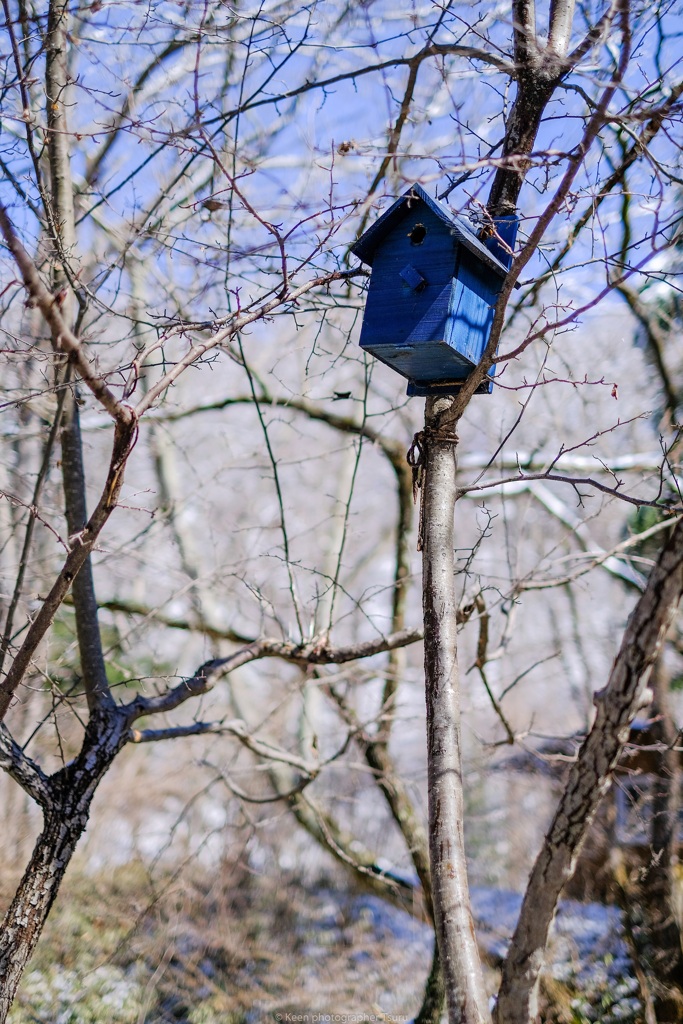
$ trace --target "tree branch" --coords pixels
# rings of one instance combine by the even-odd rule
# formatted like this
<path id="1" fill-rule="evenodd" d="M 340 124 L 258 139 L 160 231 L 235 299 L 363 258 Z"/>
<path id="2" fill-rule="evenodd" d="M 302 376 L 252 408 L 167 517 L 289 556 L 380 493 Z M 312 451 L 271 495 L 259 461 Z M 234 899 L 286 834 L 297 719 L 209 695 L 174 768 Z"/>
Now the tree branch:
<path id="1" fill-rule="evenodd" d="M 48 806 L 50 800 L 49 781 L 39 766 L 28 757 L 17 744 L 5 726 L 0 723 L 0 768 L 9 774 L 34 801 L 44 808 Z"/>
<path id="2" fill-rule="evenodd" d="M 98 605 L 95 590 L 91 558 L 89 554 L 73 579 L 72 590 L 79 653 L 84 687 L 90 711 L 100 706 L 113 708 L 115 703 L 109 687 L 98 620 Z M 62 476 L 66 518 L 69 538 L 80 538 L 87 523 L 86 484 L 77 394 L 73 390 L 67 391 L 60 432 L 62 456 Z"/>
<path id="3" fill-rule="evenodd" d="M 549 18 L 549 28 L 547 50 L 560 59 L 565 57 L 571 40 L 571 36 L 575 5 L 575 0 L 551 0 Z"/>
<path id="4" fill-rule="evenodd" d="M 515 305 L 513 315 L 525 304 L 535 299 L 543 284 L 553 277 L 560 267 L 564 259 L 575 243 L 580 233 L 596 215 L 600 207 L 616 187 L 622 183 L 628 170 L 636 161 L 648 144 L 656 137 L 673 108 L 683 94 L 683 79 L 672 88 L 668 98 L 654 110 L 639 136 L 633 143 L 619 164 L 601 185 L 598 194 L 593 197 L 581 215 L 572 224 L 566 240 L 547 271 L 535 278 L 534 282 Z"/>
<path id="5" fill-rule="evenodd" d="M 93 372 L 83 350 L 81 342 L 67 325 L 60 310 L 60 297 L 52 294 L 43 283 L 33 262 L 16 235 L 4 206 L 0 202 L 0 227 L 7 246 L 15 260 L 31 300 L 40 310 L 51 331 L 55 351 L 68 354 L 79 376 L 100 403 L 118 423 L 129 425 L 134 421 L 133 410 L 125 403 L 118 400 L 99 375 Z"/>
<path id="6" fill-rule="evenodd" d="M 328 760 L 311 762 L 252 735 L 243 720 L 237 719 L 226 722 L 194 722 L 189 725 L 164 729 L 130 730 L 130 741 L 134 743 L 146 742 L 197 735 L 212 734 L 229 735 L 239 740 L 244 747 L 265 761 L 272 761 L 288 765 L 304 775 L 310 780 L 316 778 L 322 768 L 329 762 L 337 759 L 338 753 Z"/>
<path id="7" fill-rule="evenodd" d="M 512 476 L 488 483 L 476 484 L 460 488 L 458 492 L 458 497 L 487 490 L 491 487 L 501 488 L 506 484 L 528 482 L 536 480 L 561 482 L 576 487 L 589 487 L 633 505 L 641 507 L 663 508 L 660 498 L 649 500 L 625 493 L 621 489 L 621 481 L 612 486 L 602 483 L 594 477 L 567 476 L 547 471 L 522 473 Z M 680 506 L 673 505 L 665 507 L 674 514 L 683 510 Z"/>
<path id="8" fill-rule="evenodd" d="M 453 402 L 451 418 L 454 423 L 458 422 L 473 395 L 484 380 L 494 360 L 504 325 L 507 304 L 521 272 L 535 253 L 545 232 L 564 202 L 589 150 L 603 126 L 609 106 L 626 73 L 631 50 L 631 33 L 629 17 L 629 0 L 612 0 L 610 11 L 619 12 L 622 39 L 619 63 L 611 80 L 604 90 L 579 143 L 568 159 L 566 169 L 552 199 L 538 219 L 523 249 L 515 259 L 504 282 L 496 306 L 488 342 L 480 362 L 470 375 Z M 489 211 L 492 216 L 515 211 L 522 179 L 518 182 L 513 178 L 500 178 L 500 171 L 494 180 L 489 200 Z M 536 100 L 545 106 L 552 93 L 540 90 Z M 521 119 L 520 138 L 528 139 L 528 128 Z M 539 124 L 541 113 L 537 110 L 534 114 L 534 123 Z M 523 161 L 519 168 L 525 172 L 526 166 Z M 508 145 L 516 140 L 508 139 Z"/>
<path id="9" fill-rule="evenodd" d="M 255 641 L 232 655 L 206 662 L 190 677 L 164 693 L 153 697 L 138 696 L 126 706 L 130 723 L 145 715 L 168 712 L 183 704 L 187 700 L 208 692 L 221 677 L 248 663 L 270 657 L 277 658 L 303 666 L 308 665 L 341 664 L 366 658 L 417 642 L 423 638 L 422 629 L 406 629 L 398 633 L 351 645 L 338 647 L 312 643 L 296 644 L 292 642 L 264 639 Z"/>
<path id="10" fill-rule="evenodd" d="M 30 625 L 23 643 L 16 654 L 12 665 L 5 678 L 0 685 L 0 722 L 5 717 L 15 691 L 22 681 L 39 644 L 47 632 L 74 579 L 92 550 L 102 529 L 116 506 L 121 489 L 126 462 L 136 439 L 135 424 L 117 422 L 113 449 L 106 483 L 97 505 L 85 527 L 77 537 L 71 539 L 71 549 L 56 580 Z"/>

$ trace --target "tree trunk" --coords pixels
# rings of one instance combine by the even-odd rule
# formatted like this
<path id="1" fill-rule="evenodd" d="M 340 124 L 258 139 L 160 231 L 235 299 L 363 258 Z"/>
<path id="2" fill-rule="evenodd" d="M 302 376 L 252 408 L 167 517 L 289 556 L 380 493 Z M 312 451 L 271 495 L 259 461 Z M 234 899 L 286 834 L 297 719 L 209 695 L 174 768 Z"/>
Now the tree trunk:
<path id="1" fill-rule="evenodd" d="M 655 699 L 651 711 L 648 743 L 653 742 L 658 748 L 658 771 L 652 778 L 649 862 L 632 864 L 630 876 L 624 883 L 624 910 L 628 917 L 636 957 L 648 991 L 643 993 L 644 999 L 650 999 L 656 1020 L 661 1024 L 679 1024 L 683 1019 L 683 956 L 679 923 L 676 918 L 676 872 L 678 861 L 678 827 L 680 803 L 680 780 L 679 753 L 675 748 L 677 744 L 677 730 L 669 712 L 667 694 L 668 680 L 660 661 L 653 670 Z"/>
<path id="2" fill-rule="evenodd" d="M 682 519 L 677 524 L 650 575 L 646 589 L 632 612 L 606 688 L 593 696 L 597 707 L 595 722 L 571 768 L 563 794 L 530 877 L 516 929 L 504 964 L 495 1018 L 497 1024 L 527 1024 L 536 1017 L 538 981 L 543 964 L 548 935 L 562 888 L 571 876 L 585 835 L 606 792 L 628 736 L 630 725 L 642 702 L 647 678 L 676 612 L 683 590 L 683 523 Z"/>
<path id="3" fill-rule="evenodd" d="M 48 792 L 43 809 L 44 827 L 36 842 L 32 856 L 0 929 L 0 1024 L 4 1024 L 26 966 L 30 960 L 77 844 L 87 824 L 92 800 L 99 783 L 126 740 L 127 732 L 126 717 L 121 713 L 112 714 L 96 714 L 89 723 L 82 751 L 77 760 L 51 777 L 47 785 Z"/>
<path id="4" fill-rule="evenodd" d="M 460 717 L 453 520 L 456 491 L 456 438 L 439 419 L 451 407 L 451 399 L 427 400 L 426 427 L 420 444 L 423 464 L 423 605 L 424 617 L 430 855 L 435 924 L 441 962 L 445 978 L 450 1024 L 487 1024 L 491 1020 L 471 911 L 464 844 Z"/>
<path id="5" fill-rule="evenodd" d="M 437 939 L 435 934 L 434 939 L 433 954 L 430 972 L 425 985 L 422 1004 L 413 1024 L 440 1024 L 445 1003 L 445 983 L 444 974 L 441 966 Z"/>
<path id="6" fill-rule="evenodd" d="M 29 864 L 5 917 L 0 934 L 0 1024 L 4 1024 L 25 968 L 31 957 L 78 841 L 86 825 L 90 801 L 86 802 L 77 816 L 69 819 L 57 804 L 44 814 L 44 828 L 37 841 Z"/>
<path id="7" fill-rule="evenodd" d="M 49 7 L 46 43 L 46 116 L 49 129 L 48 146 L 51 181 L 51 222 L 55 251 L 52 269 L 52 290 L 60 299 L 61 311 L 66 323 L 76 335 L 74 294 L 71 285 L 76 273 L 71 268 L 71 282 L 67 267 L 75 258 L 76 235 L 73 190 L 70 161 L 71 138 L 68 127 L 67 110 L 70 85 L 68 69 L 69 43 L 69 8 L 62 0 L 52 0 Z M 56 367 L 57 386 L 69 386 L 64 401 L 60 432 L 62 452 L 62 473 L 66 520 L 70 539 L 78 537 L 87 524 L 86 491 L 77 386 L 70 382 L 71 372 L 68 362 L 61 357 Z M 80 659 L 85 691 L 90 711 L 102 704 L 115 705 L 108 686 L 98 621 L 98 607 L 95 592 L 91 559 L 89 555 L 74 578 L 72 588 Z"/>
<path id="8" fill-rule="evenodd" d="M 374 743 L 366 739 L 361 741 L 367 762 L 375 774 L 375 780 L 382 793 L 403 836 L 421 884 L 426 911 L 434 924 L 434 911 L 429 859 L 429 846 L 424 829 L 417 816 L 407 789 L 392 763 L 384 739 Z M 445 983 L 440 961 L 437 938 L 435 933 L 432 963 L 425 987 L 422 1005 L 414 1024 L 440 1024 L 445 1002 Z"/>

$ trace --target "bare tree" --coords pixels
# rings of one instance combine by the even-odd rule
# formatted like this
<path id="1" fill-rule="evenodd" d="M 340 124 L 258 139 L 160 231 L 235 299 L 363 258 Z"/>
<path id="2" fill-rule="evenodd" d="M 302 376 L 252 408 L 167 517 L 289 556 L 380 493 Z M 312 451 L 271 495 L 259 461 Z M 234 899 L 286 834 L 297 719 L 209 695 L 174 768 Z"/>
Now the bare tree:
<path id="1" fill-rule="evenodd" d="M 0 932 L 0 1022 L 6 1015 L 89 816 L 94 793 L 125 745 L 213 736 L 263 769 L 252 792 L 223 768 L 218 774 L 235 802 L 283 804 L 306 832 L 370 890 L 434 919 L 437 942 L 419 1020 L 439 1021 L 445 990 L 452 1022 L 492 1019 L 472 921 L 465 854 L 459 658 L 462 631 L 477 626 L 475 666 L 507 743 L 521 740 L 504 704 L 518 677 L 497 692 L 491 681 L 493 623 L 501 621 L 500 658 L 509 646 L 510 607 L 535 588 L 568 588 L 588 570 L 635 580 L 644 587 L 535 868 L 504 969 L 495 1017 L 509 1024 L 535 1019 L 543 952 L 559 896 L 620 755 L 626 727 L 643 701 L 646 674 L 663 643 L 681 593 L 681 511 L 671 438 L 644 471 L 635 456 L 623 466 L 590 450 L 624 424 L 548 438 L 544 459 L 519 454 L 534 408 L 554 386 L 617 395 L 617 382 L 588 375 L 563 334 L 618 292 L 631 298 L 675 239 L 679 217 L 671 202 L 682 86 L 671 13 L 615 0 L 598 8 L 552 1 L 543 27 L 526 2 L 504 11 L 428 3 L 410 19 L 384 5 L 280 4 L 249 14 L 214 4 L 159 7 L 158 13 L 49 2 L 46 10 L 4 0 L 3 114 L 7 119 L 0 212 L 7 278 L 2 289 L 7 435 L 19 439 L 5 470 L 14 546 L 4 570 L 0 747 L 3 769 L 40 809 L 43 825 Z M 370 222 L 381 199 L 420 177 L 428 184 L 447 176 L 438 194 L 474 216 L 489 236 L 501 216 L 523 213 L 521 240 L 499 297 L 486 353 L 457 396 L 429 399 L 412 471 L 404 455 L 416 424 L 389 380 L 352 349 L 367 273 L 346 261 L 350 235 Z M 586 559 L 578 571 L 511 570 L 492 596 L 476 564 L 487 532 L 475 539 L 463 513 L 454 532 L 456 502 L 514 489 L 542 505 Z M 406 652 L 424 637 L 411 583 L 413 475 L 421 503 L 429 813 L 427 831 L 393 745 L 406 681 Z M 312 787 L 358 751 L 404 846 L 418 882 L 392 871 Z M 607 508 L 661 507 L 666 487 L 670 496 L 660 530 L 672 533 L 647 583 L 619 544 L 594 544 L 583 509 L 597 493 Z M 482 458 L 458 468 L 455 449 L 477 402 L 500 403 L 508 393 L 512 413 Z M 240 672 L 272 661 L 284 667 L 283 695 L 258 722 L 239 685 Z M 132 622 L 126 670 L 116 683 L 100 616 Z M 191 635 L 189 672 L 178 649 L 166 668 L 152 668 L 157 635 Z M 145 551 L 146 597 L 118 577 Z M 640 212 L 623 238 L 611 224 L 628 194 Z M 300 698 L 296 738 L 275 727 L 282 707 Z M 499 385 L 492 400 L 471 399 L 496 361 Z M 56 637 L 73 614 L 75 654 L 60 652 Z M 385 508 L 370 501 L 371 488 L 384 477 Z M 578 496 L 579 513 L 558 502 L 562 488 Z M 210 511 L 199 529 L 192 511 L 203 501 Z M 315 140 L 308 153 L 301 146 L 304 123 Z M 354 104 L 353 136 L 340 115 Z M 158 510 L 144 505 L 150 488 L 159 495 Z"/>

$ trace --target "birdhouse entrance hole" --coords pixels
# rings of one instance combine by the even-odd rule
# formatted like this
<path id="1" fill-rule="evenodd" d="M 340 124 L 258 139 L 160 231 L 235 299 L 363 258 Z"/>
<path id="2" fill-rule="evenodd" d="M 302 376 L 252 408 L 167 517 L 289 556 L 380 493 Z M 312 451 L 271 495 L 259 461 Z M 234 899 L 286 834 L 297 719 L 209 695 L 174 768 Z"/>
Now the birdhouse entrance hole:
<path id="1" fill-rule="evenodd" d="M 427 233 L 426 227 L 421 223 L 416 223 L 408 235 L 411 244 L 415 246 L 421 245 L 425 240 Z"/>

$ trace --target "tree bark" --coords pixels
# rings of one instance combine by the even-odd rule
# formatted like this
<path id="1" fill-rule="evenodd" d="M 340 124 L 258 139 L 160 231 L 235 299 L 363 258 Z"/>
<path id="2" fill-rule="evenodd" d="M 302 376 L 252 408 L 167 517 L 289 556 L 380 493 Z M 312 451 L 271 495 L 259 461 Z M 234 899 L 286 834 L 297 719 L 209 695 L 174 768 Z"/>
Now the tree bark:
<path id="1" fill-rule="evenodd" d="M 597 707 L 596 720 L 570 772 L 566 787 L 540 853 L 532 871 L 515 932 L 504 966 L 495 1017 L 497 1024 L 527 1024 L 537 1016 L 537 988 L 549 931 L 562 888 L 571 875 L 584 838 L 605 793 L 628 736 L 629 727 L 642 701 L 648 675 L 675 614 L 683 589 L 683 523 L 682 519 L 677 524 L 650 576 L 647 585 L 630 618 L 606 688 L 594 697 Z"/>
<path id="2" fill-rule="evenodd" d="M 128 737 L 127 716 L 119 711 L 113 714 L 97 712 L 93 715 L 87 729 L 83 748 L 77 760 L 46 780 L 44 793 L 40 794 L 43 807 L 44 827 L 37 841 L 30 861 L 0 928 L 0 1024 L 4 1024 L 26 966 L 32 955 L 80 837 L 86 826 L 93 797 L 99 783 Z"/>
<path id="3" fill-rule="evenodd" d="M 676 750 L 678 733 L 668 708 L 668 678 L 660 660 L 653 670 L 655 698 L 651 710 L 648 743 L 655 744 L 658 767 L 652 779 L 649 858 L 645 865 L 640 861 L 629 864 L 630 875 L 623 883 L 623 908 L 627 917 L 636 957 L 648 990 L 643 998 L 650 998 L 655 1017 L 659 1024 L 679 1024 L 683 1019 L 683 956 L 680 927 L 676 917 L 676 872 L 678 861 L 680 794 L 680 753 Z"/>
<path id="4" fill-rule="evenodd" d="M 101 704 L 114 707 L 114 700 L 109 689 L 98 618 L 98 605 L 95 590 L 91 557 L 88 555 L 73 580 L 72 589 L 80 661 L 85 693 L 91 711 Z M 80 537 L 88 522 L 86 499 L 85 472 L 77 395 L 75 387 L 65 398 L 61 429 L 62 475 L 66 522 L 70 539 Z"/>
<path id="5" fill-rule="evenodd" d="M 69 82 L 68 67 L 68 30 L 69 12 L 68 3 L 63 0 L 52 0 L 49 6 L 45 44 L 46 54 L 45 76 L 46 96 L 46 119 L 48 127 L 48 147 L 51 181 L 51 208 L 47 211 L 59 272 L 67 281 L 66 263 L 71 256 L 75 241 L 73 189 L 70 166 L 70 141 L 66 113 L 66 101 Z"/>
<path id="6" fill-rule="evenodd" d="M 487 1024 L 491 1021 L 470 904 L 463 827 L 463 801 L 459 687 L 457 652 L 457 604 L 455 592 L 454 511 L 456 492 L 456 439 L 439 415 L 450 408 L 450 399 L 427 399 L 425 430 L 421 442 L 423 464 L 423 605 L 425 636 L 425 675 L 426 689 L 429 822 L 432 892 L 436 931 L 451 1024 Z"/>
<path id="7" fill-rule="evenodd" d="M 55 249 L 52 277 L 53 292 L 59 296 L 62 315 L 69 328 L 73 326 L 75 306 L 71 284 L 75 275 L 66 268 L 74 256 L 76 240 L 74 204 L 70 159 L 70 140 L 66 110 L 66 101 L 69 88 L 68 59 L 68 36 L 69 16 L 68 5 L 60 0 L 52 0 L 49 8 L 46 47 L 46 91 L 49 157 L 51 184 L 51 210 L 49 216 Z M 64 400 L 61 426 L 62 474 L 66 521 L 70 537 L 78 536 L 87 524 L 86 489 L 77 387 L 69 381 L 71 368 L 61 355 L 56 370 L 57 384 L 69 388 Z M 90 711 L 101 703 L 114 704 L 108 686 L 100 633 L 91 559 L 89 554 L 74 579 L 72 588 L 79 650 L 84 686 Z"/>
<path id="8" fill-rule="evenodd" d="M 433 954 L 430 972 L 425 985 L 422 1004 L 413 1024 L 440 1024 L 446 999 L 444 974 L 441 965 L 437 938 L 435 933 L 434 937 Z"/>

